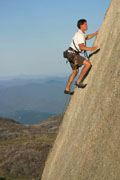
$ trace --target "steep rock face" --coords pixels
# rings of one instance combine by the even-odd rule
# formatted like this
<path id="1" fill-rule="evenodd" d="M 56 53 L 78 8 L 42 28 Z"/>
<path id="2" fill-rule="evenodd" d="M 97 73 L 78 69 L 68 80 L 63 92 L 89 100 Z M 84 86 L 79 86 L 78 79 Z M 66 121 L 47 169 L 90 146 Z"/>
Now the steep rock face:
<path id="1" fill-rule="evenodd" d="M 42 180 L 120 180 L 120 99 L 120 31 L 120 0 L 112 0 L 109 8 L 106 14 L 104 21 L 97 37 L 95 41 L 95 45 L 99 45 L 101 49 L 98 53 L 91 57 L 91 61 L 93 66 L 88 76 L 85 80 L 85 82 L 87 85 L 85 89 L 80 89 L 76 88 L 75 93 L 72 97 L 66 112 L 54 145 L 52 150 L 49 154 L 48 158 L 46 162 L 42 177 Z"/>

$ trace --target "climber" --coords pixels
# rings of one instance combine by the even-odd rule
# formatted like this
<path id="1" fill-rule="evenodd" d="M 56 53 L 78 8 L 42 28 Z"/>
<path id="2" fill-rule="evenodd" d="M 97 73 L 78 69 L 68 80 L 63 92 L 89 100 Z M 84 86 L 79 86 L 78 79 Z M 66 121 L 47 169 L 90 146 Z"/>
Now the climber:
<path id="1" fill-rule="evenodd" d="M 68 94 L 73 95 L 74 91 L 72 91 L 71 92 L 70 87 L 74 79 L 78 73 L 79 71 L 79 66 L 80 68 L 83 64 L 84 66 L 75 84 L 78 88 L 83 88 L 87 85 L 85 83 L 84 85 L 82 81 L 87 72 L 90 70 L 91 66 L 91 62 L 89 61 L 84 57 L 79 55 L 79 53 L 85 52 L 88 51 L 94 51 L 98 49 L 98 47 L 86 47 L 86 40 L 88 40 L 92 38 L 98 34 L 98 31 L 95 32 L 95 33 L 88 35 L 85 34 L 85 31 L 87 31 L 88 27 L 87 21 L 84 19 L 80 19 L 77 23 L 78 30 L 73 37 L 71 44 L 68 50 L 68 57 L 67 57 L 73 71 L 69 78 L 66 88 L 64 91 L 65 94 Z"/>

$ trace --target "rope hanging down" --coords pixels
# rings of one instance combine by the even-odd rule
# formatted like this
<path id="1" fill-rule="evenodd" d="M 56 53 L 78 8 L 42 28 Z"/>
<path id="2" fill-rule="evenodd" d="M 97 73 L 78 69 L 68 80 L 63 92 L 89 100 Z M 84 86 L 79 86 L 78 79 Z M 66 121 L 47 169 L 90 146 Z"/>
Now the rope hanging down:
<path id="1" fill-rule="evenodd" d="M 66 106 L 68 102 L 68 100 L 70 96 L 70 94 L 68 94 L 63 108 L 62 113 L 63 115 L 66 109 Z M 72 88 L 73 83 L 72 81 L 71 88 Z"/>

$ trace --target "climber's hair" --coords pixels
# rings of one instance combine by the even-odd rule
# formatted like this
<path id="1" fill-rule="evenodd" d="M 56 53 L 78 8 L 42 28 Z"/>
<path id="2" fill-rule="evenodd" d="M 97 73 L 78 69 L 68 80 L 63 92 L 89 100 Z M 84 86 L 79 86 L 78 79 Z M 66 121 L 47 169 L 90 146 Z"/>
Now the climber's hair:
<path id="1" fill-rule="evenodd" d="M 77 26 L 80 30 L 80 26 L 84 24 L 84 23 L 88 21 L 84 19 L 80 19 L 79 21 L 78 19 Z"/>

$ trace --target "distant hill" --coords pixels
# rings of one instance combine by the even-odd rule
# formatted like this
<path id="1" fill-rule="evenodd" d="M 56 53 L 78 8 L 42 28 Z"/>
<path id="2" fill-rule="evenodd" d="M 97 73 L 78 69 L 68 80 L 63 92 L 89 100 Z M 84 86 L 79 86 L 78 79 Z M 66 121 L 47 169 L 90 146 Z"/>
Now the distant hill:
<path id="1" fill-rule="evenodd" d="M 30 125 L 25 126 L 11 119 L 4 118 L 0 118 L 0 179 L 11 180 L 33 180 L 33 178 L 41 178 L 41 176 L 44 166 L 45 161 L 47 157 L 48 153 L 52 147 L 58 131 L 58 129 L 62 121 L 63 116 L 59 115 L 60 116 L 53 116 L 51 117 L 47 120 L 38 124 L 37 124 L 30 126 Z"/>
<path id="2" fill-rule="evenodd" d="M 8 113 L 6 114 L 0 113 L 0 117 L 6 117 L 14 119 L 18 122 L 22 124 L 27 124 L 31 125 L 33 124 L 40 123 L 40 122 L 45 120 L 54 115 L 56 114 L 54 114 L 45 112 L 33 111 L 29 111 L 25 110 L 27 111 L 17 111 L 13 113 Z"/>
<path id="3" fill-rule="evenodd" d="M 44 120 L 52 115 L 55 115 L 61 113 L 63 109 L 66 98 L 66 95 L 64 95 L 64 89 L 66 85 L 67 81 L 67 77 L 45 77 L 40 78 L 39 76 L 37 77 L 22 77 L 14 78 L 0 79 L 0 116 L 3 117 L 13 118 L 21 123 L 26 124 L 30 124 L 37 123 L 43 120 Z"/>

